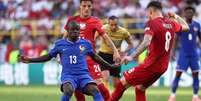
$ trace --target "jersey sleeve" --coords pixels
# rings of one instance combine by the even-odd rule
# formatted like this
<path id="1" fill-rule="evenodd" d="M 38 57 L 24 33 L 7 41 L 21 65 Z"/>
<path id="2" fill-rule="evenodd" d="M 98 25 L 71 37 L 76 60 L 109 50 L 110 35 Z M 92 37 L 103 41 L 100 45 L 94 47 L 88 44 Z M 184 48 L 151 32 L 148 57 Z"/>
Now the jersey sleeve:
<path id="1" fill-rule="evenodd" d="M 174 21 L 173 20 L 174 28 L 174 29 L 176 33 L 181 32 L 182 28 L 182 26 L 178 23 Z"/>
<path id="2" fill-rule="evenodd" d="M 130 33 L 126 30 L 125 29 L 124 38 L 124 39 L 128 39 L 130 37 Z"/>
<path id="3" fill-rule="evenodd" d="M 58 53 L 58 49 L 56 43 L 54 43 L 54 47 L 49 51 L 49 55 L 52 57 L 56 57 Z"/>
<path id="4" fill-rule="evenodd" d="M 102 23 L 101 20 L 97 19 L 97 22 L 95 26 L 96 26 L 96 30 L 101 37 L 104 33 L 105 34 L 104 28 Z"/>
<path id="5" fill-rule="evenodd" d="M 154 21 L 148 21 L 144 30 L 144 34 L 148 34 L 153 36 L 154 35 L 153 28 L 154 27 L 151 27 L 156 25 L 152 22 Z"/>

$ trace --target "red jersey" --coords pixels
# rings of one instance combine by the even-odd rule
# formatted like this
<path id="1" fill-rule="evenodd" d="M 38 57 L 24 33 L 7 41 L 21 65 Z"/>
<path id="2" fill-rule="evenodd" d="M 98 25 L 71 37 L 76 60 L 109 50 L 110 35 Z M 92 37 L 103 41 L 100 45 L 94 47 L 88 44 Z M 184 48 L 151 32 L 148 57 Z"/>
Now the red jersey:
<path id="1" fill-rule="evenodd" d="M 181 31 L 181 25 L 167 18 L 158 17 L 158 18 L 151 20 L 148 21 L 145 30 L 145 34 L 147 34 L 152 35 L 152 39 L 150 44 L 148 47 L 148 55 L 145 60 L 143 64 L 145 68 L 151 71 L 156 72 L 162 73 L 165 72 L 168 66 L 170 54 L 170 50 L 171 50 L 174 39 L 175 33 Z"/>
<path id="2" fill-rule="evenodd" d="M 99 35 L 103 35 L 105 33 L 103 29 L 102 28 L 103 25 L 102 24 L 100 19 L 96 17 L 91 16 L 91 17 L 86 18 L 82 18 L 79 16 L 74 16 L 70 17 L 67 21 L 67 23 L 64 28 L 66 29 L 64 30 L 67 30 L 67 26 L 69 22 L 74 20 L 78 22 L 80 25 L 80 37 L 91 41 L 92 44 L 95 51 L 95 43 L 96 45 L 95 38 L 95 34 L 96 30 L 99 34 Z"/>

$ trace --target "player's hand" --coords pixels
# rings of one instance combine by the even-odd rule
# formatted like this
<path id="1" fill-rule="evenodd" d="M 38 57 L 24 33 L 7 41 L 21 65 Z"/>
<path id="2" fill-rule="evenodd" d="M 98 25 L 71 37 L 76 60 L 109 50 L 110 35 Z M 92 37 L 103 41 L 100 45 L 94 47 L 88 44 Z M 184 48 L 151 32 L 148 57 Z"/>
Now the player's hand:
<path id="1" fill-rule="evenodd" d="M 123 57 L 123 58 L 121 62 L 121 64 L 129 64 L 127 63 L 133 60 L 133 57 L 131 56 L 127 56 Z"/>
<path id="2" fill-rule="evenodd" d="M 113 57 L 113 61 L 118 64 L 120 64 L 121 60 L 120 54 L 118 52 L 114 52 Z"/>
<path id="3" fill-rule="evenodd" d="M 168 17 L 171 19 L 176 19 L 178 15 L 173 12 L 168 12 Z"/>
<path id="4" fill-rule="evenodd" d="M 21 62 L 26 63 L 30 63 L 29 58 L 25 56 L 20 56 L 19 54 L 18 59 L 18 61 Z"/>

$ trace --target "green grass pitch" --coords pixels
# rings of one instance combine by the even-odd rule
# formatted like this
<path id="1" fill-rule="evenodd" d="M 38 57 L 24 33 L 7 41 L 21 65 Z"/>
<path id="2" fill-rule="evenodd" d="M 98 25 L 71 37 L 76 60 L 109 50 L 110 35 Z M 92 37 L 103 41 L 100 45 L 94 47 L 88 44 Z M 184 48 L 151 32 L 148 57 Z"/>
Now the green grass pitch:
<path id="1" fill-rule="evenodd" d="M 61 94 L 59 90 L 59 86 L 22 86 L 2 86 L 1 84 L 0 89 L 0 101 L 60 101 L 60 96 Z M 169 88 L 157 87 L 151 88 L 149 88 L 146 94 L 147 96 L 147 101 L 167 101 L 168 97 L 170 93 L 170 89 Z M 179 88 L 177 94 L 177 101 L 191 101 L 192 97 L 192 89 L 190 88 Z M 129 88 L 124 94 L 120 101 L 135 101 L 134 92 L 132 88 Z M 87 101 L 92 101 L 94 100 L 90 97 L 87 97 Z M 75 101 L 74 96 L 71 100 L 71 101 Z"/>

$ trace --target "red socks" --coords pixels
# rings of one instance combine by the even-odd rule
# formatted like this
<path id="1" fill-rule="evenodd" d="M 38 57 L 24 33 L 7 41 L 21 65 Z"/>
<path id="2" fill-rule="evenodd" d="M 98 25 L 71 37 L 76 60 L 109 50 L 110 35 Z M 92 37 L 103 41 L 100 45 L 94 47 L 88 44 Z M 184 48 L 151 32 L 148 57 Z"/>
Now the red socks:
<path id="1" fill-rule="evenodd" d="M 85 101 L 85 97 L 83 93 L 77 90 L 75 90 L 74 95 L 77 101 Z"/>
<path id="2" fill-rule="evenodd" d="M 110 97 L 110 93 L 108 89 L 107 89 L 103 83 L 97 85 L 99 90 L 105 101 L 108 101 Z"/>
<path id="3" fill-rule="evenodd" d="M 118 101 L 121 97 L 126 89 L 122 83 L 120 82 L 118 82 L 116 87 L 111 96 L 111 97 L 110 101 Z"/>
<path id="4" fill-rule="evenodd" d="M 145 91 L 139 90 L 139 89 L 135 87 L 136 101 L 146 101 Z"/>

